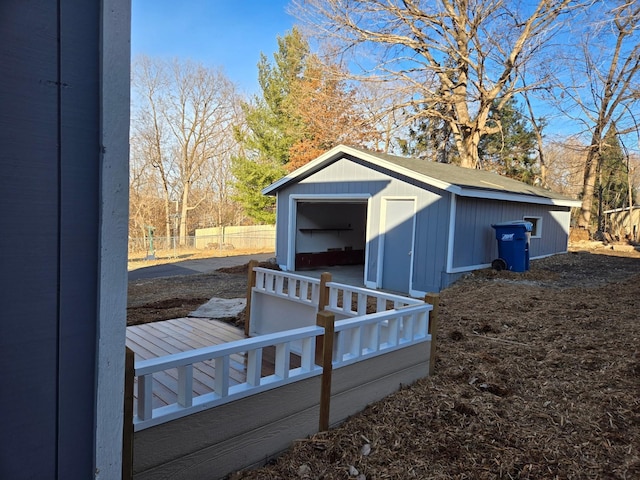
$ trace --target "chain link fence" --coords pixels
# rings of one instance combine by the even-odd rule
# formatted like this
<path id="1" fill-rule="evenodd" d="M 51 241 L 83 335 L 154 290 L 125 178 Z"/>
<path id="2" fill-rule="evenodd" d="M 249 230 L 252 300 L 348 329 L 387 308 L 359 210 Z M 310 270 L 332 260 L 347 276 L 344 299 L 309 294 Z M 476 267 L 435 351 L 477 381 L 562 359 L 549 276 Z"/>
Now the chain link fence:
<path id="1" fill-rule="evenodd" d="M 182 243 L 179 237 L 156 236 L 140 238 L 129 238 L 129 254 L 145 254 L 150 255 L 157 251 L 170 251 L 179 252 L 199 250 L 266 250 L 275 251 L 275 226 L 252 226 L 246 227 L 231 226 L 227 227 L 216 227 L 196 230 L 195 235 L 184 238 Z"/>

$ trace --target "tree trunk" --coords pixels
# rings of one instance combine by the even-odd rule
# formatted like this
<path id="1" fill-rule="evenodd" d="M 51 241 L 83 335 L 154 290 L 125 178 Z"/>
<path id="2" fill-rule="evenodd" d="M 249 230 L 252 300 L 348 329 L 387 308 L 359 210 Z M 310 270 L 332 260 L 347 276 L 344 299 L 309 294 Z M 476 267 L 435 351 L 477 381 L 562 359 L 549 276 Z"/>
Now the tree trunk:
<path id="1" fill-rule="evenodd" d="M 599 168 L 600 156 L 597 144 L 593 144 L 589 150 L 585 164 L 582 193 L 582 203 L 578 220 L 578 226 L 588 230 L 590 226 L 591 216 L 591 212 L 593 203 L 596 179 Z"/>
<path id="2" fill-rule="evenodd" d="M 190 193 L 190 186 L 189 182 L 185 182 L 184 187 L 182 194 L 181 210 L 180 219 L 179 244 L 182 246 L 186 245 L 187 228 L 188 204 L 189 197 Z"/>
<path id="3" fill-rule="evenodd" d="M 479 133 L 474 132 L 470 135 L 464 136 L 460 139 L 456 139 L 456 143 L 458 146 L 458 151 L 461 161 L 460 166 L 467 168 L 475 169 L 479 167 L 480 163 L 478 149 L 481 137 Z"/>
<path id="4" fill-rule="evenodd" d="M 170 200 L 167 193 L 167 195 L 165 198 L 164 204 L 165 208 L 165 235 L 167 239 L 167 243 L 169 240 L 171 236 L 171 224 L 170 217 L 171 219 L 170 206 Z M 168 248 L 168 243 L 167 245 Z"/>

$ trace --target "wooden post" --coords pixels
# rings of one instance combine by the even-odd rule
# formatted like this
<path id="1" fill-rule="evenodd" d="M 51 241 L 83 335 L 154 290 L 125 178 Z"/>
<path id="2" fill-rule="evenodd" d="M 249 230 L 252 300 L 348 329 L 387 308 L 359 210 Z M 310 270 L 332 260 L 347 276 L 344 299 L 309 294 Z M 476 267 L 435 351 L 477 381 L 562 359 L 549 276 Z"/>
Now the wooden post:
<path id="1" fill-rule="evenodd" d="M 323 311 L 329 302 L 329 288 L 326 284 L 332 281 L 332 277 L 330 273 L 326 272 L 321 274 L 320 281 L 320 286 L 318 306 L 318 311 Z"/>
<path id="2" fill-rule="evenodd" d="M 431 304 L 433 307 L 429 314 L 429 326 L 428 331 L 431 336 L 430 354 L 429 371 L 430 376 L 434 374 L 436 347 L 436 340 L 435 340 L 438 327 L 439 299 L 439 294 L 435 293 L 428 293 L 425 297 L 425 302 Z"/>
<path id="3" fill-rule="evenodd" d="M 335 318 L 335 314 L 325 311 L 320 311 L 317 315 L 317 325 L 323 327 L 325 331 L 322 344 L 322 367 L 323 371 L 321 379 L 320 411 L 319 414 L 319 431 L 326 431 L 329 427 L 330 404 L 331 398 L 332 364 L 334 337 L 335 327 L 334 329 Z"/>
<path id="4" fill-rule="evenodd" d="M 245 314 L 244 327 L 245 335 L 249 337 L 250 327 L 251 305 L 252 289 L 256 284 L 256 273 L 253 269 L 258 266 L 259 262 L 255 260 L 251 260 L 248 265 L 248 275 L 247 284 L 246 303 Z"/>
<path id="5" fill-rule="evenodd" d="M 329 287 L 326 286 L 327 283 L 332 281 L 332 277 L 330 273 L 326 272 L 321 274 L 320 281 L 318 304 L 318 312 L 324 311 L 325 307 L 328 305 L 329 299 Z M 316 364 L 322 365 L 323 338 L 321 335 L 316 338 Z"/>
<path id="6" fill-rule="evenodd" d="M 133 421 L 134 382 L 135 370 L 134 357 L 134 352 L 126 346 L 125 362 L 124 408 L 123 435 L 122 480 L 129 480 L 133 478 L 133 438 L 134 434 Z"/>

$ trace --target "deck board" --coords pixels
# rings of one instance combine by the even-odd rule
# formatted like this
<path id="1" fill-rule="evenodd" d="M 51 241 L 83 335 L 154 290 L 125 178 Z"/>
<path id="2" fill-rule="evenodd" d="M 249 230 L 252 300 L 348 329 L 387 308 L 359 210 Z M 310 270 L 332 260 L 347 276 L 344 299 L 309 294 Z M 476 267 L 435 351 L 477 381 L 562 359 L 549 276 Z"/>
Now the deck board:
<path id="1" fill-rule="evenodd" d="M 194 349 L 222 344 L 246 338 L 243 330 L 223 321 L 198 318 L 180 318 L 127 327 L 126 345 L 134 352 L 136 361 L 149 359 Z M 177 397 L 178 374 L 176 368 L 154 374 L 153 401 L 153 408 L 175 403 Z M 194 363 L 193 384 L 194 395 L 199 395 L 213 391 L 215 372 L 214 361 Z M 231 355 L 230 385 L 234 385 L 246 381 L 246 358 L 244 354 Z M 262 376 L 274 374 L 275 348 L 271 347 L 263 350 Z M 291 360 L 291 367 L 300 366 L 300 357 L 292 353 Z M 137 402 L 137 384 L 134 384 L 134 409 Z"/>
<path id="2" fill-rule="evenodd" d="M 136 360 L 155 358 L 166 355 L 224 343 L 245 338 L 244 332 L 240 329 L 221 321 L 191 318 L 182 318 L 172 320 L 149 323 L 127 327 L 127 336 L 126 343 L 129 348 L 134 351 Z M 154 374 L 153 401 L 154 408 L 174 403 L 177 398 L 177 369 L 172 369 L 167 371 Z M 213 391 L 215 369 L 212 362 L 201 362 L 194 365 L 193 382 L 193 390 L 195 396 Z M 232 385 L 245 381 L 246 375 L 243 358 L 239 355 L 232 364 L 232 369 L 230 381 Z M 137 399 L 137 385 L 134 385 L 134 404 Z"/>

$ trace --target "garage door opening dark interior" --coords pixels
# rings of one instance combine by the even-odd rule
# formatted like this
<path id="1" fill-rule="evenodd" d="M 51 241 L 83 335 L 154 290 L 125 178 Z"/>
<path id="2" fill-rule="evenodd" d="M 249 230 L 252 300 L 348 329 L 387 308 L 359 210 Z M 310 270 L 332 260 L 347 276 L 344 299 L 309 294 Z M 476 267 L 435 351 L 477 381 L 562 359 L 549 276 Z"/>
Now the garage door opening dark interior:
<path id="1" fill-rule="evenodd" d="M 364 265 L 365 249 L 366 242 L 367 202 L 349 202 L 342 201 L 338 202 L 297 202 L 295 270 L 300 270 L 317 268 L 324 266 L 347 265 Z"/>

